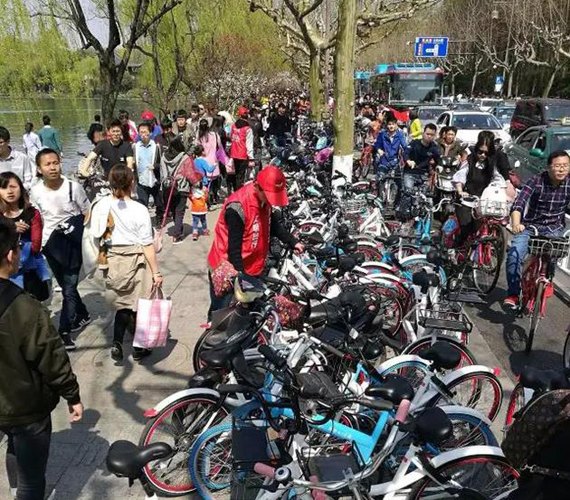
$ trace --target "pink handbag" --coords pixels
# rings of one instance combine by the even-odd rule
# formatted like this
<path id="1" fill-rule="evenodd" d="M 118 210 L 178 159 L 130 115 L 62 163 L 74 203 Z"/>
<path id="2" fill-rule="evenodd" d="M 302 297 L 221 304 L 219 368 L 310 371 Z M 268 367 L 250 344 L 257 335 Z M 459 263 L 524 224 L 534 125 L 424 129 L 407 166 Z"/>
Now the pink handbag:
<path id="1" fill-rule="evenodd" d="M 167 342 L 172 305 L 172 301 L 164 298 L 163 293 L 161 288 L 153 287 L 149 299 L 138 299 L 138 305 L 135 334 L 133 344 L 134 347 L 149 349 L 164 346 Z"/>

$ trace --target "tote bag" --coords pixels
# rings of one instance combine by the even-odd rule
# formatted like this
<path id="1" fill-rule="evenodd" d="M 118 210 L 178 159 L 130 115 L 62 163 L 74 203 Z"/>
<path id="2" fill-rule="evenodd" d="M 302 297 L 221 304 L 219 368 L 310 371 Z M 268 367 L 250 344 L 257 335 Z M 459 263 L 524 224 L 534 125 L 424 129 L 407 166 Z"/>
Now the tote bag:
<path id="1" fill-rule="evenodd" d="M 172 301 L 164 298 L 163 293 L 161 288 L 153 287 L 149 299 L 138 299 L 138 305 L 135 334 L 133 344 L 134 347 L 149 349 L 165 346 L 168 336 L 170 315 L 171 317 Z"/>

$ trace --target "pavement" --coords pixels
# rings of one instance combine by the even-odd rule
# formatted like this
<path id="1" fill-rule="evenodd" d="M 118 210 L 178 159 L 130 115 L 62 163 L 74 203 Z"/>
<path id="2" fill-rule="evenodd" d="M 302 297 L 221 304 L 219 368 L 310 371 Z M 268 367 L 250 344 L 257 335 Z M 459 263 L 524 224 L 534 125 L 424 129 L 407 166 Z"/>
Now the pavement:
<path id="1" fill-rule="evenodd" d="M 165 278 L 163 291 L 174 301 L 170 326 L 171 336 L 166 347 L 155 350 L 151 356 L 140 363 L 133 362 L 130 356 L 120 365 L 114 364 L 109 355 L 112 332 L 113 310 L 106 301 L 102 282 L 97 278 L 80 284 L 80 291 L 95 321 L 76 338 L 78 349 L 69 355 L 81 387 L 82 399 L 86 409 L 83 422 L 72 425 L 68 422 L 66 408 L 62 402 L 53 413 L 53 434 L 47 474 L 48 493 L 50 500 L 111 500 L 129 498 L 146 498 L 139 483 L 129 489 L 127 480 L 117 478 L 106 471 L 105 458 L 110 444 L 121 438 L 137 442 L 145 424 L 144 411 L 175 391 L 183 389 L 192 371 L 191 355 L 193 346 L 201 332 L 199 326 L 204 320 L 209 301 L 206 268 L 206 256 L 212 237 L 202 237 L 196 243 L 188 236 L 181 245 L 172 246 L 168 237 L 159 258 L 161 270 Z M 469 347 L 479 363 L 497 369 L 503 386 L 505 396 L 501 413 L 496 420 L 493 428 L 499 440 L 508 398 L 521 368 L 527 363 L 543 367 L 561 366 L 561 353 L 568 321 L 568 306 L 555 296 L 550 300 L 548 316 L 541 325 L 535 348 L 529 357 L 524 354 L 524 319 L 516 319 L 504 313 L 499 304 L 504 295 L 505 284 L 502 277 L 498 289 L 488 297 L 489 305 L 482 307 L 469 307 L 468 312 L 475 324 Z M 0 471 L 0 499 L 10 499 L 6 476 Z M 56 294 L 49 307 L 54 312 L 60 309 L 60 295 Z M 208 217 L 210 228 L 214 226 L 217 212 L 211 212 Z M 189 213 L 186 219 L 186 235 L 191 233 Z M 4 457 L 5 439 L 0 444 L 0 456 Z M 130 348 L 126 348 L 125 356 L 130 355 Z"/>

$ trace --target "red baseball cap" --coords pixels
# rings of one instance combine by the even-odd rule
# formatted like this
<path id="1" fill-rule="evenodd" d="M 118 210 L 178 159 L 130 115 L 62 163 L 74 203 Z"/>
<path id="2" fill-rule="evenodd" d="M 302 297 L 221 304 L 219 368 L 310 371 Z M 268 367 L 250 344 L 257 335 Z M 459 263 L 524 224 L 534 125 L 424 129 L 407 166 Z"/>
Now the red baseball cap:
<path id="1" fill-rule="evenodd" d="M 257 174 L 256 182 L 263 191 L 270 205 L 273 206 L 280 207 L 288 205 L 287 187 L 285 177 L 282 171 L 277 167 L 273 165 L 267 165 Z"/>
<path id="2" fill-rule="evenodd" d="M 243 117 L 248 115 L 249 111 L 246 107 L 242 106 L 238 108 L 238 112 L 237 113 L 239 117 Z"/>
<path id="3" fill-rule="evenodd" d="M 149 121 L 154 119 L 155 117 L 154 115 L 151 111 L 147 110 L 146 110 L 142 113 L 141 118 L 142 120 Z"/>

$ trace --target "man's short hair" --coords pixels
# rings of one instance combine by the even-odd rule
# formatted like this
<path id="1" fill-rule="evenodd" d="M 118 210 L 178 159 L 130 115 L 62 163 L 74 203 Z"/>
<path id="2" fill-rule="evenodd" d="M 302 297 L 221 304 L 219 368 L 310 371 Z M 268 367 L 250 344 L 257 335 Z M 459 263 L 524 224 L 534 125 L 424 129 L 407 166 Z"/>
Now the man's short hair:
<path id="1" fill-rule="evenodd" d="M 43 157 L 49 154 L 55 154 L 60 160 L 61 158 L 60 154 L 56 151 L 50 148 L 44 148 L 39 151 L 36 155 L 35 160 L 37 166 L 40 166 L 40 162 Z"/>
<path id="2" fill-rule="evenodd" d="M 570 154 L 567 151 L 563 150 L 558 150 L 551 153 L 548 158 L 548 165 L 550 166 L 556 158 L 567 157 L 565 158 L 570 158 Z"/>
<path id="3" fill-rule="evenodd" d="M 447 128 L 447 132 L 451 131 L 455 133 L 456 135 L 458 131 L 457 127 L 453 126 L 448 126 Z"/>
<path id="4" fill-rule="evenodd" d="M 197 104 L 193 104 L 191 107 L 191 111 L 195 113 L 199 113 L 200 109 L 199 105 Z"/>
<path id="5" fill-rule="evenodd" d="M 114 119 L 110 121 L 107 126 L 107 129 L 110 130 L 111 128 L 118 127 L 122 129 L 122 124 L 120 120 L 118 119 Z"/>
<path id="6" fill-rule="evenodd" d="M 163 118 L 165 119 L 161 120 L 160 125 L 162 129 L 167 129 L 172 128 L 173 122 L 168 118 Z"/>
<path id="7" fill-rule="evenodd" d="M 12 222 L 0 221 L 0 264 L 4 261 L 11 250 L 15 250 L 18 248 L 19 240 L 19 236 Z"/>
<path id="8" fill-rule="evenodd" d="M 187 118 L 187 114 L 186 110 L 182 109 L 181 109 L 177 111 L 176 117 L 178 118 L 180 117 Z"/>
<path id="9" fill-rule="evenodd" d="M 0 139 L 6 142 L 9 142 L 10 140 L 10 134 L 9 130 L 5 127 L 4 126 L 0 126 Z"/>
<path id="10" fill-rule="evenodd" d="M 389 113 L 386 118 L 386 123 L 396 123 L 396 125 L 398 121 L 396 117 L 391 113 Z"/>
<path id="11" fill-rule="evenodd" d="M 95 114 L 94 117 L 94 121 L 99 122 L 101 121 L 101 115 L 97 114 Z"/>
<path id="12" fill-rule="evenodd" d="M 47 114 L 43 116 L 42 119 L 44 125 L 50 125 L 51 121 L 51 118 Z"/>
<path id="13" fill-rule="evenodd" d="M 429 129 L 429 130 L 433 130 L 435 133 L 437 130 L 437 129 L 436 125 L 432 123 L 428 123 L 424 128 L 424 132 Z"/>
<path id="14" fill-rule="evenodd" d="M 139 122 L 137 129 L 140 131 L 141 128 L 146 128 L 150 131 L 148 132 L 152 132 L 153 127 L 152 126 L 148 121 L 144 121 L 140 123 Z"/>

